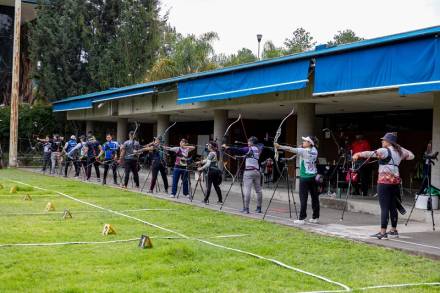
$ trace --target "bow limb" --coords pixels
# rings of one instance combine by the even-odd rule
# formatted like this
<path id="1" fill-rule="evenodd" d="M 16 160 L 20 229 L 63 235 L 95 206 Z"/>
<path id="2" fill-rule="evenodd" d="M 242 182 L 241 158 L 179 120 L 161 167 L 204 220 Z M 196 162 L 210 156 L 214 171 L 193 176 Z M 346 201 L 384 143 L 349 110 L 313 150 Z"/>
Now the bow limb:
<path id="1" fill-rule="evenodd" d="M 175 126 L 177 122 L 175 122 L 172 124 L 167 128 L 166 127 L 165 131 L 160 135 L 163 139 L 165 136 L 171 128 Z"/>
<path id="2" fill-rule="evenodd" d="M 294 110 L 294 108 L 293 107 L 290 113 L 286 116 L 284 117 L 279 126 L 276 132 L 274 139 L 274 159 L 276 168 L 279 174 L 281 174 L 278 163 L 279 158 L 279 154 L 278 149 L 275 148 L 275 144 L 278 143 L 278 139 L 280 138 L 282 131 L 282 127 L 286 120 L 295 113 Z"/>
<path id="3" fill-rule="evenodd" d="M 238 118 L 229 125 L 226 130 L 222 138 L 221 144 L 225 144 L 226 142 L 226 138 L 231 127 L 237 123 L 241 120 L 241 114 L 239 114 Z M 229 155 L 226 151 L 221 148 L 221 158 L 223 162 L 223 159 L 224 155 L 227 155 L 234 159 L 236 159 L 235 158 Z M 228 168 L 225 166 L 228 164 L 224 163 L 223 165 L 226 172 L 227 171 L 232 177 L 232 174 Z"/>

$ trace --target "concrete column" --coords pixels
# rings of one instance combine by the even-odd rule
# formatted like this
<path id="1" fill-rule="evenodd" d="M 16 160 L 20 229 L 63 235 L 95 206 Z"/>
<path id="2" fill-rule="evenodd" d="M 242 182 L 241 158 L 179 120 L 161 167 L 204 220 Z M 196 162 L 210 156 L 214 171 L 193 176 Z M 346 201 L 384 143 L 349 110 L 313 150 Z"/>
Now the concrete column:
<path id="1" fill-rule="evenodd" d="M 433 93 L 433 116 L 432 139 L 432 147 L 434 152 L 440 151 L 440 93 Z M 440 163 L 436 163 L 435 166 L 432 166 L 431 179 L 431 184 L 436 187 L 440 189 Z"/>
<path id="2" fill-rule="evenodd" d="M 121 143 L 128 139 L 128 133 L 127 135 L 128 127 L 128 119 L 126 118 L 118 118 L 117 121 L 117 131 L 116 135 L 117 141 Z"/>
<path id="3" fill-rule="evenodd" d="M 170 116 L 165 114 L 160 114 L 159 116 L 158 114 L 157 125 L 157 132 L 156 130 L 157 135 L 163 135 L 164 131 L 169 127 L 170 121 Z M 169 133 L 167 133 L 163 139 L 163 141 L 166 143 L 164 144 L 168 144 L 169 140 Z"/>
<path id="4" fill-rule="evenodd" d="M 302 141 L 302 136 L 311 136 L 315 135 L 314 130 L 315 132 L 315 104 L 309 103 L 304 103 L 302 104 L 296 104 L 295 107 L 297 115 L 297 129 L 296 136 L 298 146 Z M 299 176 L 299 157 L 297 161 L 296 175 Z M 298 189 L 300 181 L 296 180 L 295 189 Z"/>
<path id="5" fill-rule="evenodd" d="M 94 130 L 94 125 L 93 121 L 87 120 L 86 123 L 86 134 L 87 136 L 90 131 L 93 132 Z"/>
<path id="6" fill-rule="evenodd" d="M 226 130 L 228 117 L 228 110 L 214 110 L 214 125 L 213 136 L 213 140 L 218 141 L 216 142 L 221 145 L 223 136 Z"/>

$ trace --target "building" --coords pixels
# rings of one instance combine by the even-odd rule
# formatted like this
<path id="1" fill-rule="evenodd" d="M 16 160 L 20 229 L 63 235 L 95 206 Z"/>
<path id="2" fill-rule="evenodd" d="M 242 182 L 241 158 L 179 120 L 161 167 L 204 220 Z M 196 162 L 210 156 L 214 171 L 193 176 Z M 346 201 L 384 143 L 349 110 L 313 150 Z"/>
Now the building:
<path id="1" fill-rule="evenodd" d="M 402 172 L 405 185 L 411 185 L 414 177 L 416 164 L 421 162 L 421 155 L 432 138 L 434 151 L 440 149 L 440 28 L 439 26 L 332 47 L 318 46 L 314 50 L 289 56 L 158 81 L 66 98 L 53 104 L 54 112 L 66 112 L 69 120 L 86 121 L 88 131 L 100 127 L 116 130 L 118 140 L 126 139 L 129 122 L 138 121 L 143 124 L 141 134 L 148 141 L 156 133 L 162 133 L 172 120 L 178 124 L 170 131 L 170 144 L 177 143 L 180 136 L 188 137 L 192 143 L 202 144 L 209 137 L 221 141 L 229 121 L 241 114 L 244 121 L 244 129 L 238 124 L 231 129 L 232 140 L 244 140 L 246 135 L 257 135 L 260 139 L 274 137 L 280 121 L 294 107 L 296 116 L 287 123 L 280 141 L 295 144 L 304 135 L 314 134 L 321 138 L 320 155 L 329 162 L 335 162 L 339 160 L 338 150 L 333 140 L 323 129 L 331 129 L 336 137 L 351 140 L 356 133 L 363 133 L 374 147 L 378 147 L 383 134 L 388 131 L 397 131 L 402 145 L 414 151 L 419 160 L 404 165 Z M 432 184 L 440 188 L 440 163 L 433 168 Z"/>

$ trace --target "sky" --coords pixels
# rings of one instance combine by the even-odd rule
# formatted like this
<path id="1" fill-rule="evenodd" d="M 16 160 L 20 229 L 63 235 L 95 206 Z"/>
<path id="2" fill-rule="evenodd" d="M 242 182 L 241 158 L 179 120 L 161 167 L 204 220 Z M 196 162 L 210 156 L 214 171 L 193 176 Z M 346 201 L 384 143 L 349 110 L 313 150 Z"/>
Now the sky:
<path id="1" fill-rule="evenodd" d="M 423 28 L 440 25 L 440 0 L 303 0 L 177 0 L 161 0 L 163 12 L 169 11 L 169 22 L 179 33 L 200 35 L 205 32 L 214 31 L 219 34 L 220 40 L 213 43 L 216 53 L 231 54 L 244 47 L 251 49 L 256 54 L 258 46 L 256 35 L 260 32 L 263 36 L 262 43 L 269 40 L 273 41 L 276 46 L 281 46 L 285 38 L 290 36 L 296 28 L 302 27 L 310 32 L 317 44 L 327 43 L 339 30 L 352 29 L 359 36 L 368 39 Z"/>

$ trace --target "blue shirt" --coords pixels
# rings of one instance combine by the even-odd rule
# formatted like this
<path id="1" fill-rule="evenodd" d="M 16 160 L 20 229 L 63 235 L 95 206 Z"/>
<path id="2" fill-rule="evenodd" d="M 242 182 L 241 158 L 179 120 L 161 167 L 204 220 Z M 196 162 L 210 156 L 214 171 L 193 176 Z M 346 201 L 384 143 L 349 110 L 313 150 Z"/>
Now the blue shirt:
<path id="1" fill-rule="evenodd" d="M 119 143 L 116 141 L 110 140 L 112 141 L 107 142 L 103 144 L 103 148 L 105 156 L 105 160 L 110 160 L 114 158 L 119 148 Z"/>

